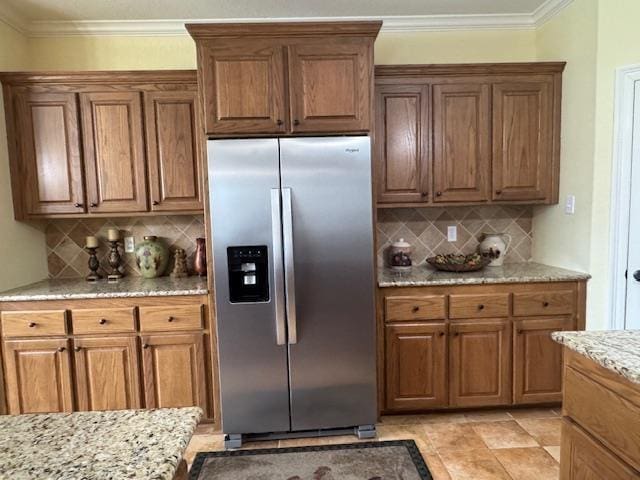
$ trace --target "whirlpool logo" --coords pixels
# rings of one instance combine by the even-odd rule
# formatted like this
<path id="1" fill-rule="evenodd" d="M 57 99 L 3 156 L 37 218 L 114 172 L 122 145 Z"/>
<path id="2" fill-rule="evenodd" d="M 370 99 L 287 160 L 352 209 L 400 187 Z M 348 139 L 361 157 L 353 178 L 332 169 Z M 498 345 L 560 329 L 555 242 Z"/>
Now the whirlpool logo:
<path id="1" fill-rule="evenodd" d="M 357 148 L 347 148 L 346 147 L 345 152 L 350 153 L 355 153 L 359 152 L 359 149 Z"/>

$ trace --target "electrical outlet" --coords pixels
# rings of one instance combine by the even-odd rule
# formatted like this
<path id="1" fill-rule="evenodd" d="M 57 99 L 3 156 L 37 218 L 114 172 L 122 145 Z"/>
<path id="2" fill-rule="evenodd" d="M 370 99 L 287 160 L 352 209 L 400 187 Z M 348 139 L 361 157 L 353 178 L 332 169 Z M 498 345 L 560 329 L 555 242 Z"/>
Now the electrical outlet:
<path id="1" fill-rule="evenodd" d="M 135 249 L 135 245 L 134 238 L 133 236 L 127 236 L 125 237 L 124 238 L 124 249 L 125 253 L 133 253 Z"/>
<path id="2" fill-rule="evenodd" d="M 453 225 L 455 226 L 448 226 L 447 229 L 447 233 L 448 241 L 451 242 L 456 242 L 457 240 L 457 226 Z"/>
<path id="3" fill-rule="evenodd" d="M 567 195 L 565 205 L 565 214 L 568 215 L 573 215 L 575 212 L 575 196 L 573 195 Z"/>

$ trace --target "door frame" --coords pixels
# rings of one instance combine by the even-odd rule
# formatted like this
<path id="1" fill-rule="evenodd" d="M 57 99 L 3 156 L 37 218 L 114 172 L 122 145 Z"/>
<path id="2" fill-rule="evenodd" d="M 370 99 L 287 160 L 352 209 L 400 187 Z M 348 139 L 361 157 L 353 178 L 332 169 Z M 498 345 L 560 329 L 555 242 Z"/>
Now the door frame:
<path id="1" fill-rule="evenodd" d="M 640 63 L 616 69 L 615 106 L 613 160 L 612 178 L 610 244 L 611 248 L 610 259 L 610 269 L 611 281 L 609 285 L 609 315 L 608 328 L 620 330 L 625 329 L 627 279 L 625 273 L 627 269 L 630 225 L 629 212 L 631 200 L 631 170 L 634 157 L 640 158 L 640 141 L 633 142 L 634 132 L 635 91 L 636 87 L 640 88 Z"/>

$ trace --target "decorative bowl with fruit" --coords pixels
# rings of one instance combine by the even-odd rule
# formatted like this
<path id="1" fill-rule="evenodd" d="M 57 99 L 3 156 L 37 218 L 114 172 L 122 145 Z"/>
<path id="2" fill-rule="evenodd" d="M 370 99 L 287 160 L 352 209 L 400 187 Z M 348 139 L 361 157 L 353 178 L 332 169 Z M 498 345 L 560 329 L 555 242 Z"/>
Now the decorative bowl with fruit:
<path id="1" fill-rule="evenodd" d="M 467 255 L 461 254 L 440 254 L 426 259 L 428 263 L 438 270 L 452 272 L 469 272 L 481 270 L 491 262 L 490 258 L 484 257 L 478 253 L 477 253 Z"/>

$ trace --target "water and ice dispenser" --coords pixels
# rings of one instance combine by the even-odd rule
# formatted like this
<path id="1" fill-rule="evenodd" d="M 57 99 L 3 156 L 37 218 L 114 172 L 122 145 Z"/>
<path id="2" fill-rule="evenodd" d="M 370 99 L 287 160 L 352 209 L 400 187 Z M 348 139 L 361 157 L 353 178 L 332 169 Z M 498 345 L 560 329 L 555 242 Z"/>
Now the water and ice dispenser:
<path id="1" fill-rule="evenodd" d="M 268 261 L 267 246 L 234 246 L 227 248 L 230 301 L 232 303 L 242 303 L 265 302 L 269 302 L 268 265 Z"/>

